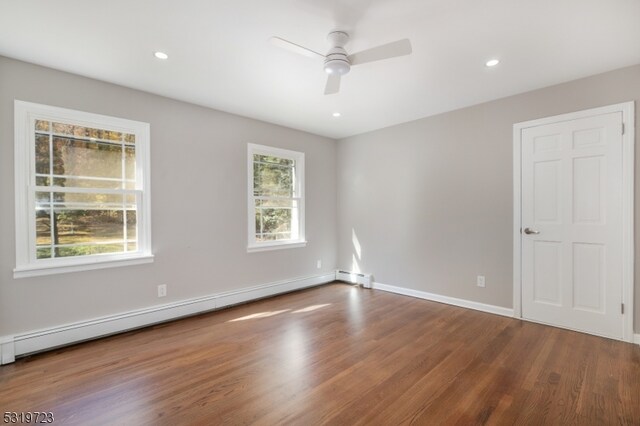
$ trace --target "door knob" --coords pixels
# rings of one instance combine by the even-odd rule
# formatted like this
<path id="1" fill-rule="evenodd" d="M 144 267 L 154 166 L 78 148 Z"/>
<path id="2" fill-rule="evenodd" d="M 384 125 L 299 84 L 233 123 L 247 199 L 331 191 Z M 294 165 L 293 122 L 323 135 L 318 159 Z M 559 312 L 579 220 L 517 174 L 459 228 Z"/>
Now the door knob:
<path id="1" fill-rule="evenodd" d="M 524 233 L 528 235 L 535 234 L 540 234 L 540 231 L 534 230 L 529 228 L 525 228 L 524 231 Z"/>

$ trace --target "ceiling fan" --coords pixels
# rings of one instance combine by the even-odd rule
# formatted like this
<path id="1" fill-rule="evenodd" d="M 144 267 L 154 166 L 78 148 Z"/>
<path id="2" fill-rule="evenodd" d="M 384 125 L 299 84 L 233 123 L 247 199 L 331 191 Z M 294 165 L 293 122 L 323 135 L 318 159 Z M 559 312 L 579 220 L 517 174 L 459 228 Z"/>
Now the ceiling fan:
<path id="1" fill-rule="evenodd" d="M 319 57 L 324 59 L 324 70 L 328 75 L 327 82 L 325 88 L 325 95 L 334 94 L 339 91 L 341 77 L 349 72 L 352 66 L 412 54 L 412 48 L 409 39 L 404 39 L 375 47 L 356 53 L 348 55 L 344 47 L 347 43 L 349 39 L 349 35 L 345 32 L 341 31 L 333 31 L 328 34 L 327 38 L 331 46 L 332 46 L 326 54 L 322 54 L 289 41 L 279 37 L 274 36 L 270 38 L 271 43 L 279 47 L 310 57 Z"/>

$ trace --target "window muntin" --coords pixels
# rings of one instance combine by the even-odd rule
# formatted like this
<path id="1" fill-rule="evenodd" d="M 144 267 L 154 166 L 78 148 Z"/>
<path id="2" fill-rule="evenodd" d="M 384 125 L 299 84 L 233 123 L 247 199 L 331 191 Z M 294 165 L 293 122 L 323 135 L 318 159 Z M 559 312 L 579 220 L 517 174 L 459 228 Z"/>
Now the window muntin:
<path id="1" fill-rule="evenodd" d="M 16 232 L 17 260 L 16 271 L 63 267 L 150 256 L 149 196 L 148 189 L 148 144 L 149 124 L 47 106 L 16 101 L 16 159 L 22 156 L 23 162 L 16 161 Z"/>
<path id="2" fill-rule="evenodd" d="M 249 144 L 249 180 L 250 184 L 249 217 L 249 250 L 270 247 L 287 246 L 293 244 L 299 245 L 304 242 L 304 186 L 303 182 L 304 174 L 304 153 L 279 149 L 259 145 Z"/>

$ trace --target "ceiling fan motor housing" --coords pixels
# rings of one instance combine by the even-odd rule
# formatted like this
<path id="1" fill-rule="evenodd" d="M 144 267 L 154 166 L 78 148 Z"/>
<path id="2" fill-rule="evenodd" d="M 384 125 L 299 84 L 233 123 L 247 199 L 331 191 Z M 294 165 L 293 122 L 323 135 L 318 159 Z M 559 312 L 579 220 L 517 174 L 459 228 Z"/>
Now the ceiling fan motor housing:
<path id="1" fill-rule="evenodd" d="M 324 63 L 324 69 L 327 74 L 332 75 L 343 75 L 347 74 L 350 70 L 351 66 L 349 61 L 347 57 L 346 51 L 341 47 L 335 47 L 330 49 L 326 56 L 326 59 Z"/>
<path id="2" fill-rule="evenodd" d="M 349 39 L 349 35 L 342 31 L 334 31 L 328 34 L 327 39 L 328 41 L 333 47 L 327 52 L 324 67 L 325 72 L 330 75 L 336 75 L 341 76 L 347 74 L 350 70 L 351 65 L 348 59 L 347 54 L 344 48 Z"/>

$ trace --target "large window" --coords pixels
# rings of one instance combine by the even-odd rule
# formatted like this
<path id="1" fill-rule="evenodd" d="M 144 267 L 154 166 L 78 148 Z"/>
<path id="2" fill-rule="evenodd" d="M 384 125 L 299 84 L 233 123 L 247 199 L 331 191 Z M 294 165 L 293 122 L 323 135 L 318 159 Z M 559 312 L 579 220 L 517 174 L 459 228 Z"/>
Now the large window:
<path id="1" fill-rule="evenodd" d="M 16 197 L 16 236 L 17 254 L 15 277 L 37 275 L 151 261 L 149 210 L 149 124 L 37 104 L 15 101 Z"/>
<path id="2" fill-rule="evenodd" d="M 304 232 L 304 153 L 280 149 L 260 145 L 248 144 L 249 217 L 249 231 L 248 251 L 255 251 L 280 248 L 300 247 L 306 244 Z"/>

